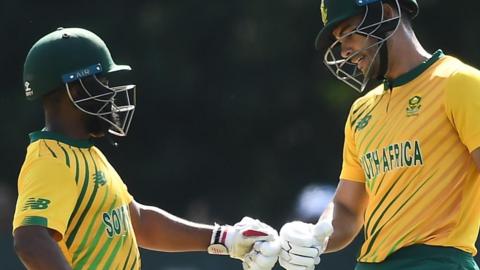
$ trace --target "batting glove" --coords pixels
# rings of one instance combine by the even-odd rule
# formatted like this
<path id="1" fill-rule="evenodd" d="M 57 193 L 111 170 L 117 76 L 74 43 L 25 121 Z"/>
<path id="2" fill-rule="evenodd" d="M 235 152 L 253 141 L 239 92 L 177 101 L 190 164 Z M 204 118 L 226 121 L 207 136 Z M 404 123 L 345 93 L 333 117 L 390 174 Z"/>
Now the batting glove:
<path id="1" fill-rule="evenodd" d="M 326 249 L 329 237 L 333 232 L 333 228 L 330 222 L 324 221 L 319 221 L 316 225 L 298 221 L 294 221 L 284 225 L 280 231 L 281 250 L 280 255 L 279 262 L 282 267 L 288 270 L 313 270 L 320 261 L 320 256 Z"/>
<path id="2" fill-rule="evenodd" d="M 278 258 L 281 248 L 280 240 L 277 235 L 276 239 L 272 241 L 264 241 L 256 242 L 253 247 L 253 250 L 248 253 L 244 258 L 243 263 L 243 270 L 271 270 L 277 262 Z"/>
<path id="3" fill-rule="evenodd" d="M 259 257 L 249 253 L 254 250 L 254 244 L 257 242 L 263 242 L 278 241 L 278 232 L 274 229 L 258 220 L 249 217 L 245 217 L 233 226 L 227 225 L 220 226 L 216 225 L 212 233 L 211 243 L 208 249 L 209 254 L 224 255 L 228 255 L 233 258 L 244 260 L 247 254 L 251 255 L 249 259 Z M 262 245 L 259 244 L 256 248 L 261 249 Z"/>

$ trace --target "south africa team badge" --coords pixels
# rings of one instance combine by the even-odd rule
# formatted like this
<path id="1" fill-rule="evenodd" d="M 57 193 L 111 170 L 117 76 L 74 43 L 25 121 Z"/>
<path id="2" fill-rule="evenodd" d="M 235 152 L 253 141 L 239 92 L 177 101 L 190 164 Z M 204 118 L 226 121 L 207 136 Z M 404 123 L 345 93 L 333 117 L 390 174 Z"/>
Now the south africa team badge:
<path id="1" fill-rule="evenodd" d="M 421 107 L 421 102 L 422 98 L 419 96 L 415 96 L 409 99 L 408 106 L 406 109 L 406 113 L 407 117 L 415 116 L 418 115 L 419 111 Z"/>

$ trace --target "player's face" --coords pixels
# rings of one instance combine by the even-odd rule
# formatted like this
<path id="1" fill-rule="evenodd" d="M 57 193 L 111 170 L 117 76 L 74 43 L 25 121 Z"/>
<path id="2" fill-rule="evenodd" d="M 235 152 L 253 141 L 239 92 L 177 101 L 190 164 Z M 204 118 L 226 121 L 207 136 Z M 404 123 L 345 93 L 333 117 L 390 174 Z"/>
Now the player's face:
<path id="1" fill-rule="evenodd" d="M 348 61 L 357 66 L 358 69 L 362 72 L 365 77 L 372 78 L 377 76 L 380 64 L 379 57 L 376 57 L 378 48 L 375 44 L 378 40 L 356 33 L 354 33 L 360 23 L 361 23 L 363 16 L 356 16 L 342 22 L 334 29 L 332 33 L 335 38 L 341 45 L 341 56 L 345 59 L 351 57 Z"/>
<path id="2" fill-rule="evenodd" d="M 83 112 L 76 107 L 72 104 L 72 108 L 80 115 L 79 119 L 81 119 L 79 124 L 82 125 L 86 132 L 90 134 L 93 137 L 103 137 L 108 131 L 111 125 L 97 116 Z M 81 98 L 85 95 L 84 90 L 82 90 L 80 85 L 72 85 L 71 90 L 72 95 L 76 98 Z M 91 107 L 91 111 L 95 110 L 98 105 L 93 102 L 87 103 L 89 102 L 85 102 L 85 107 Z M 103 80 L 103 82 L 107 84 L 109 83 Z"/>
<path id="3" fill-rule="evenodd" d="M 72 102 L 78 110 L 86 114 L 86 127 L 92 136 L 97 137 L 105 135 L 107 131 L 113 135 L 122 136 L 126 136 L 132 118 L 135 107 L 135 95 L 136 85 L 125 85 L 110 87 L 107 79 L 94 75 L 89 77 L 78 80 L 75 84 L 75 93 L 72 93 L 68 83 L 66 86 Z"/>

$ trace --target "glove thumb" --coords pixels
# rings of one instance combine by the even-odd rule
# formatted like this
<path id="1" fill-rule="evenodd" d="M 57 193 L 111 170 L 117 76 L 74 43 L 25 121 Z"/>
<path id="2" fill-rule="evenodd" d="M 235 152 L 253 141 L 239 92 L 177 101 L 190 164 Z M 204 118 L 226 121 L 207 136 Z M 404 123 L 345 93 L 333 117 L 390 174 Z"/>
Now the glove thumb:
<path id="1" fill-rule="evenodd" d="M 322 243 L 326 240 L 325 239 L 332 235 L 333 231 L 333 227 L 330 221 L 322 221 L 322 220 L 315 224 L 313 230 L 313 234 L 316 239 L 317 240 Z"/>

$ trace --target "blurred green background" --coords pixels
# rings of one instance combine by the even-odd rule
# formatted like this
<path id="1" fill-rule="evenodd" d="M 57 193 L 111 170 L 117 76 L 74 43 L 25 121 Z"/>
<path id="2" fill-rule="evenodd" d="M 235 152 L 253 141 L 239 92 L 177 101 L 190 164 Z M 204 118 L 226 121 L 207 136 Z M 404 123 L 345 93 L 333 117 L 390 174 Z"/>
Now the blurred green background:
<path id="1" fill-rule="evenodd" d="M 332 188 L 336 185 L 341 165 L 344 122 L 351 103 L 360 95 L 332 77 L 322 63 L 322 57 L 313 48 L 314 38 L 321 26 L 318 0 L 289 0 L 273 1 L 251 0 L 211 0 L 203 2 L 193 0 L 133 1 L 64 1 L 0 0 L 1 41 L 0 70 L 3 91 L 0 97 L 0 108 L 3 116 L 0 164 L 0 245 L 1 269 L 22 269 L 12 250 L 11 222 L 16 196 L 16 180 L 28 142 L 27 133 L 43 128 L 43 116 L 40 104 L 24 100 L 21 75 L 23 62 L 30 47 L 36 40 L 60 26 L 86 28 L 96 33 L 106 41 L 117 63 L 131 65 L 134 70 L 124 79 L 137 84 L 138 104 L 129 137 L 116 140 L 117 148 L 107 139 L 97 143 L 123 178 L 137 201 L 158 206 L 181 217 L 200 222 L 236 223 L 244 215 L 257 217 L 279 229 L 283 223 L 295 219 L 314 220 L 331 194 Z M 420 40 L 430 52 L 440 49 L 473 65 L 480 66 L 479 1 L 456 1 L 420 0 L 421 12 L 414 25 Z M 143 269 L 180 270 L 200 270 L 241 269 L 240 262 L 204 254 L 168 254 L 143 252 Z M 344 252 L 324 256 L 321 269 L 352 269 L 360 239 Z"/>

